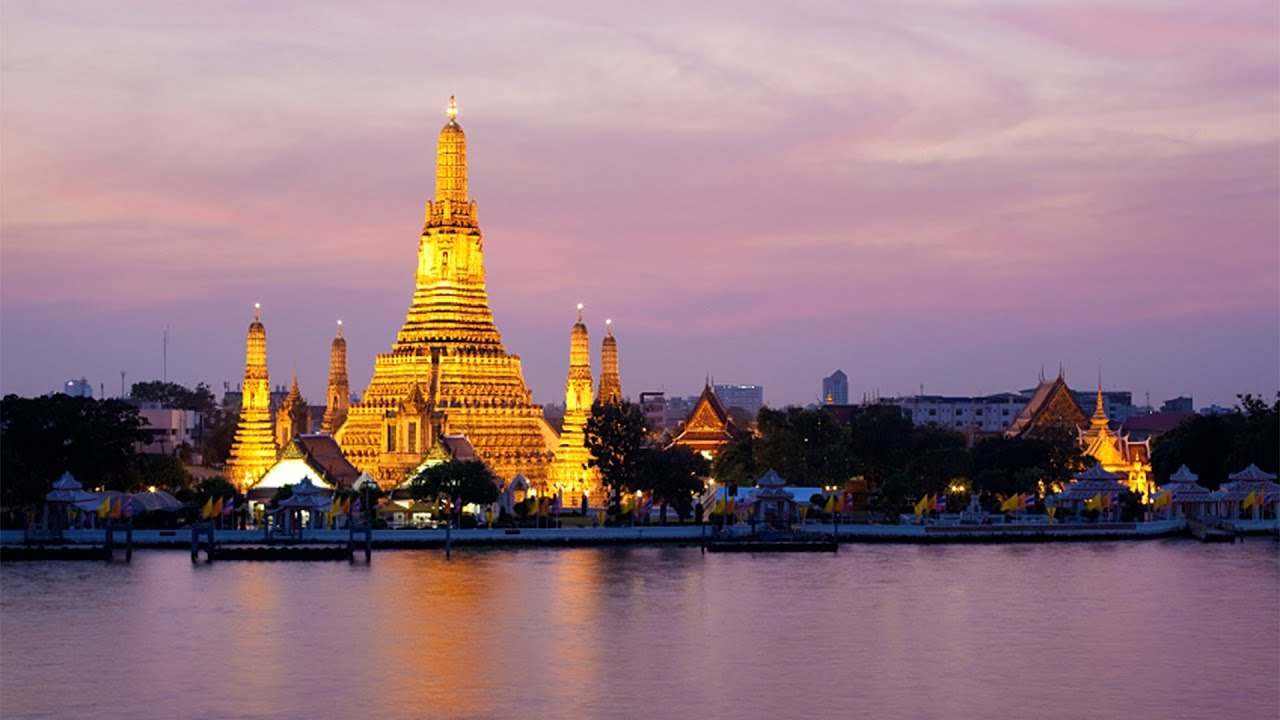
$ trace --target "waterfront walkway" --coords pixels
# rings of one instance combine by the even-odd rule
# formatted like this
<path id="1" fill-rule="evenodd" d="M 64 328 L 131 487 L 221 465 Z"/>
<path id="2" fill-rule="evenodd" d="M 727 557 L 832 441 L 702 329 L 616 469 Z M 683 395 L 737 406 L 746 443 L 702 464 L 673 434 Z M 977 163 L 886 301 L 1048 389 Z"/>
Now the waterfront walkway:
<path id="1" fill-rule="evenodd" d="M 1166 520 L 1142 523 L 1081 524 L 919 525 L 839 525 L 839 540 L 844 543 L 877 542 L 920 543 L 1015 542 L 1139 539 L 1187 534 L 1184 520 Z M 483 529 L 453 530 L 450 537 L 454 546 L 601 546 L 631 544 L 699 544 L 704 534 L 711 535 L 710 526 L 683 525 L 653 526 L 636 527 L 533 529 Z M 374 548 L 425 548 L 444 547 L 447 532 L 440 529 L 417 530 L 373 530 Z M 134 547 L 190 549 L 191 530 L 138 530 L 134 530 Z M 215 533 L 218 544 L 263 544 L 263 533 L 256 530 L 223 530 Z M 349 536 L 346 530 L 305 530 L 300 542 L 321 543 L 345 543 Z M 102 530 L 67 530 L 65 541 L 77 544 L 102 544 Z M 1256 521 L 1241 529 L 1248 534 L 1276 534 L 1276 521 Z M 24 537 L 21 530 L 0 531 L 0 545 L 21 545 Z M 802 529 L 817 534 L 836 534 L 832 524 L 809 523 Z M 747 535 L 752 530 L 748 524 L 729 527 L 733 535 Z"/>

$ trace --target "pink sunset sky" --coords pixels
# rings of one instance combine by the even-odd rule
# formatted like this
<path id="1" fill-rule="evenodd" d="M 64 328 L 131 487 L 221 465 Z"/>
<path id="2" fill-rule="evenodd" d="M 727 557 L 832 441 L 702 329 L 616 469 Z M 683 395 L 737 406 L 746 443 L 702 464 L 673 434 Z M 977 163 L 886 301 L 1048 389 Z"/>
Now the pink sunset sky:
<path id="1" fill-rule="evenodd" d="M 410 301 L 424 202 L 433 195 L 435 142 L 451 94 L 468 137 L 470 185 L 485 236 L 490 302 L 509 351 L 519 355 L 536 402 L 562 402 L 574 305 L 584 301 L 596 366 L 605 317 L 614 318 L 625 393 L 696 394 L 709 374 L 718 382 L 763 384 L 769 405 L 815 402 L 822 377 L 840 367 L 850 376 L 851 394 L 982 394 L 1027 388 L 1062 364 L 1073 387 L 1127 389 L 1137 403 L 1193 394 L 1197 407 L 1280 388 L 1280 8 L 1274 0 L 1216 2 L 1164 0 L 861 0 L 857 2 L 603 3 L 570 0 L 526 3 L 4 2 L 0 14 L 0 393 L 43 394 L 81 375 L 116 396 L 123 369 L 129 382 L 161 378 L 163 333 L 168 327 L 168 379 L 182 383 L 239 384 L 254 301 L 263 303 L 272 384 L 286 384 L 294 370 L 309 401 L 322 404 L 335 319 L 344 319 L 353 390 L 364 391 L 376 353 L 389 350 Z"/>

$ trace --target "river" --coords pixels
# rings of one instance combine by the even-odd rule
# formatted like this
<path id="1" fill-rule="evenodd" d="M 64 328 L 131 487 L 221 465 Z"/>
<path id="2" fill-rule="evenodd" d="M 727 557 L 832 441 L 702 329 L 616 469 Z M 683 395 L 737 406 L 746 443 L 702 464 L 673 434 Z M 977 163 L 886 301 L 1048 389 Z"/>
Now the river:
<path id="1" fill-rule="evenodd" d="M 1205 545 L 1186 540 L 999 545 L 843 545 L 839 554 L 703 555 L 695 548 L 458 550 L 448 562 L 441 551 L 376 551 L 371 563 L 192 563 L 184 551 L 136 551 L 132 563 L 7 563 L 0 567 L 0 717 L 6 718 L 800 718 L 1276 718 L 1280 710 L 1280 543 L 1253 537 L 1243 545 Z"/>

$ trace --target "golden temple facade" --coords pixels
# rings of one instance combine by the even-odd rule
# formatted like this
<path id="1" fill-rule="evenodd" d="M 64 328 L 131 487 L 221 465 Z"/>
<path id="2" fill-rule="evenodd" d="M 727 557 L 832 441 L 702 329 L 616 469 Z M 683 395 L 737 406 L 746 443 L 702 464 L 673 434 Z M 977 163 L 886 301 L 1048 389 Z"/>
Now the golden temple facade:
<path id="1" fill-rule="evenodd" d="M 1080 430 L 1079 439 L 1084 454 L 1095 459 L 1104 470 L 1125 476 L 1125 484 L 1146 503 L 1155 493 L 1156 487 L 1150 463 L 1150 447 L 1148 441 L 1131 441 L 1127 435 L 1122 436 L 1111 430 L 1105 409 L 1100 380 L 1095 409 L 1091 418 L 1089 428 Z"/>
<path id="2" fill-rule="evenodd" d="M 545 484 L 555 436 L 524 382 L 520 358 L 507 353 L 488 304 L 483 257 L 483 237 L 477 220 L 476 203 L 467 196 L 466 137 L 456 121 L 456 106 L 451 97 L 447 121 L 438 138 L 435 199 L 426 204 L 425 223 L 419 240 L 415 290 L 407 318 L 390 352 L 376 356 L 374 374 L 360 402 L 350 406 L 346 421 L 335 435 L 345 454 L 356 467 L 374 477 L 385 488 L 395 487 L 419 465 L 440 434 L 465 434 L 479 455 L 500 478 L 509 479 L 521 472 L 535 484 Z"/>
<path id="3" fill-rule="evenodd" d="M 246 344 L 246 363 L 239 419 L 230 454 L 224 470 L 225 478 L 242 491 L 253 488 L 276 462 L 278 449 L 275 440 L 270 409 L 270 390 L 267 366 L 265 328 L 260 319 L 260 306 L 255 304 L 254 320 L 249 327 Z"/>
<path id="4" fill-rule="evenodd" d="M 585 426 L 592 409 L 593 395 L 588 332 L 582 318 L 582 305 L 579 303 L 577 321 L 571 331 L 569 372 L 566 379 L 565 412 L 558 445 L 550 470 L 549 480 L 555 491 L 563 491 L 565 507 L 579 507 L 584 495 L 603 499 L 598 470 L 589 466 L 590 454 L 585 444 Z"/>

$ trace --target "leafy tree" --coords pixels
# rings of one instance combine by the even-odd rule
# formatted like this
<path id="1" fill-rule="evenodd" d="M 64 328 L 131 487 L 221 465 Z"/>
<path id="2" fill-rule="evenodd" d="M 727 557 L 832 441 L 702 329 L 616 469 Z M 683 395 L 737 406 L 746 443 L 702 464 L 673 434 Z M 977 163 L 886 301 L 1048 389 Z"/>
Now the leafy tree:
<path id="1" fill-rule="evenodd" d="M 624 402 L 594 403 L 585 428 L 585 443 L 591 454 L 590 466 L 599 468 L 602 484 L 609 489 L 614 502 L 620 493 L 634 488 L 639 469 L 641 452 L 645 444 L 645 429 L 644 416 L 638 405 L 624 400 Z"/>
<path id="2" fill-rule="evenodd" d="M 214 413 L 218 408 L 215 396 L 205 384 L 201 383 L 193 390 L 176 383 L 157 381 L 135 382 L 131 387 L 130 396 L 136 400 L 159 403 L 162 407 L 176 409 L 191 410 L 208 415 Z"/>
<path id="3" fill-rule="evenodd" d="M 961 434 L 935 425 L 925 425 L 914 429 L 911 440 L 912 450 L 905 471 L 905 476 L 911 480 L 911 493 L 917 496 L 946 493 L 953 479 L 967 475 L 969 460 L 965 437 Z"/>
<path id="4" fill-rule="evenodd" d="M 151 454 L 138 455 L 138 462 L 140 481 L 143 485 L 154 486 L 165 489 L 176 489 L 190 487 L 193 481 L 192 476 L 187 471 L 182 461 L 177 457 L 169 455 Z"/>
<path id="5" fill-rule="evenodd" d="M 654 501 L 660 505 L 660 520 L 665 525 L 667 507 L 674 507 L 682 520 L 691 514 L 694 494 L 701 494 L 704 488 L 703 478 L 710 472 L 710 464 L 702 455 L 685 446 L 673 446 L 665 449 L 647 447 L 641 455 L 635 489 L 653 492 Z"/>
<path id="6" fill-rule="evenodd" d="M 208 466 L 216 466 L 224 464 L 229 456 L 239 419 L 238 411 L 218 409 L 212 415 L 205 416 L 205 430 L 200 443 L 204 463 Z"/>
<path id="7" fill-rule="evenodd" d="M 1199 476 L 1201 484 L 1213 490 L 1226 480 L 1230 471 L 1228 460 L 1233 451 L 1236 438 L 1243 423 L 1239 414 L 1194 416 L 1185 420 L 1153 440 L 1152 465 L 1158 483 L 1167 482 L 1170 475 L 1184 464 Z"/>
<path id="8" fill-rule="evenodd" d="M 903 416 L 900 407 L 876 404 L 862 408 L 854 414 L 849 427 L 848 458 L 852 469 L 861 469 L 870 490 L 875 493 L 894 474 L 905 472 L 908 460 L 914 428 L 912 422 Z"/>
<path id="9" fill-rule="evenodd" d="M 834 482 L 842 484 L 849 475 L 844 433 L 837 420 L 824 410 L 790 407 L 783 410 L 761 408 L 757 421 L 760 433 L 755 449 L 755 461 L 757 468 L 772 468 L 793 485 L 826 485 Z"/>
<path id="10" fill-rule="evenodd" d="M 717 453 L 711 463 L 712 476 L 725 485 L 751 485 L 763 472 L 756 463 L 755 458 L 756 434 L 748 430 L 734 426 L 730 431 L 731 439 Z"/>
<path id="11" fill-rule="evenodd" d="M 1037 466 L 1043 471 L 1041 478 L 1048 486 L 1061 487 L 1068 483 L 1070 479 L 1080 472 L 1095 464 L 1095 460 L 1084 455 L 1076 432 L 1069 428 L 1058 426 L 1049 426 L 1041 429 L 1035 440 L 1043 445 L 1043 462 Z"/>
<path id="12" fill-rule="evenodd" d="M 452 500 L 460 500 L 462 504 L 470 504 L 487 505 L 497 501 L 499 494 L 498 487 L 490 470 L 481 461 L 468 461 L 450 460 L 450 461 L 426 467 L 410 481 L 410 494 L 416 500 L 422 502 L 433 502 L 441 494 L 445 494 Z"/>
<path id="13" fill-rule="evenodd" d="M 1183 464 L 1200 476 L 1200 483 L 1212 490 L 1228 479 L 1229 474 L 1240 470 L 1252 463 L 1269 472 L 1275 472 L 1280 464 L 1280 394 L 1274 406 L 1269 406 L 1262 400 L 1247 394 L 1239 396 L 1238 412 L 1222 415 L 1192 416 L 1154 439 L 1151 463 L 1158 483 L 1162 483 Z"/>
<path id="14" fill-rule="evenodd" d="M 1040 439 L 999 437 L 981 441 L 972 448 L 970 455 L 972 488 L 974 492 L 997 496 L 1007 496 L 1017 493 L 1032 492 L 1037 489 L 1040 479 L 1048 474 L 1046 468 L 1050 462 L 1050 446 Z"/>
<path id="15" fill-rule="evenodd" d="M 1232 452 L 1228 460 L 1231 471 L 1237 471 L 1252 463 L 1265 471 L 1275 473 L 1280 467 L 1280 393 L 1277 393 L 1275 404 L 1269 406 L 1261 399 L 1248 394 L 1237 396 L 1240 402 L 1241 426 L 1233 443 Z"/>
<path id="16" fill-rule="evenodd" d="M 0 502 L 9 511 L 40 501 L 63 472 L 69 471 L 87 488 L 102 486 L 111 490 L 130 491 L 139 489 L 140 477 L 137 471 L 135 445 L 148 440 L 136 408 L 119 400 L 104 400 L 55 394 L 47 397 L 27 398 L 11 395 L 0 400 Z"/>

